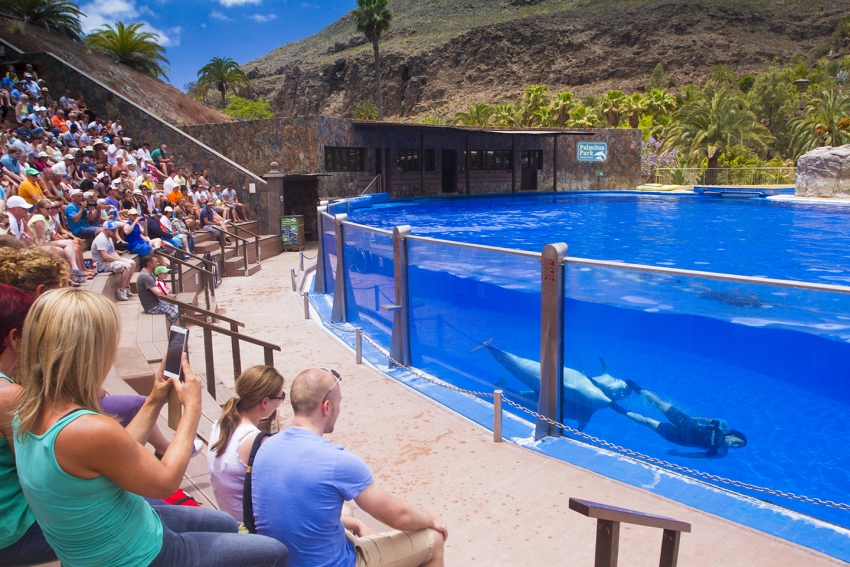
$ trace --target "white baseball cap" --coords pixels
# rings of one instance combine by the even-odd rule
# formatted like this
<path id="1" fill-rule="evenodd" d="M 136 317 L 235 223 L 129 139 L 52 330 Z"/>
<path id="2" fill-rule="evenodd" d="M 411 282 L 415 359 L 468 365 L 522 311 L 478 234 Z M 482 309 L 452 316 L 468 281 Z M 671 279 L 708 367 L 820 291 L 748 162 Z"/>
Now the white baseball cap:
<path id="1" fill-rule="evenodd" d="M 78 189 L 72 189 L 70 192 L 70 196 L 72 196 L 79 195 L 83 193 L 82 190 Z"/>
<path id="2" fill-rule="evenodd" d="M 8 197 L 6 205 L 7 209 L 15 208 L 19 207 L 29 209 L 31 206 L 23 197 L 15 195 L 16 196 Z"/>

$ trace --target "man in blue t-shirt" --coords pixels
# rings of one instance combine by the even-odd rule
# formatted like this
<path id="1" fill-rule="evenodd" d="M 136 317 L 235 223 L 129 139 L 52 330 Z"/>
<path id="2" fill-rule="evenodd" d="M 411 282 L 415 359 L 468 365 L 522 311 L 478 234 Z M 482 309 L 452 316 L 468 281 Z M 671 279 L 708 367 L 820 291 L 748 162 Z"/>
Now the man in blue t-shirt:
<path id="1" fill-rule="evenodd" d="M 71 202 L 65 208 L 66 221 L 70 230 L 74 236 L 84 239 L 93 239 L 100 230 L 90 224 L 98 218 L 99 211 L 96 206 L 92 207 L 83 202 L 83 193 L 78 189 L 74 189 L 70 192 Z"/>
<path id="2" fill-rule="evenodd" d="M 257 453 L 252 470 L 252 500 L 257 533 L 272 537 L 285 544 L 289 551 L 289 567 L 376 567 L 390 564 L 394 567 L 442 567 L 444 542 L 448 535 L 446 526 L 441 518 L 419 510 L 389 494 L 377 486 L 368 467 L 359 457 L 324 439 L 323 434 L 333 432 L 335 422 L 340 413 L 341 387 L 338 373 L 324 369 L 310 369 L 299 374 L 293 382 L 290 394 L 294 415 L 292 426 L 265 442 Z M 361 521 L 351 516 L 341 516 L 343 502 L 353 499 L 360 509 L 397 531 L 375 534 Z"/>

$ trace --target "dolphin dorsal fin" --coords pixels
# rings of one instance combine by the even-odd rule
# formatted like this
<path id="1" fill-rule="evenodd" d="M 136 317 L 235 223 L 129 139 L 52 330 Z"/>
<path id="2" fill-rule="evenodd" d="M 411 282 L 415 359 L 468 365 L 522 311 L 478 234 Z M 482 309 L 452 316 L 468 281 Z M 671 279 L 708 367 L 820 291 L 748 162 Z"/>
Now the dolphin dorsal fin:
<path id="1" fill-rule="evenodd" d="M 606 364 L 603 358 L 601 357 L 599 357 L 600 362 L 602 366 L 603 374 L 608 374 L 606 367 Z"/>

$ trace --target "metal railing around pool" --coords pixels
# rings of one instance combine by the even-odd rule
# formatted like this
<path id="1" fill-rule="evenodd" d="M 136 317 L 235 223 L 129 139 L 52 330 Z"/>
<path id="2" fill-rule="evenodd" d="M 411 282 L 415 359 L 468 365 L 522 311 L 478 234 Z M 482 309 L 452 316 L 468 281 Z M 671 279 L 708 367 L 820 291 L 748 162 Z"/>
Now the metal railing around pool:
<path id="1" fill-rule="evenodd" d="M 796 167 L 744 167 L 740 168 L 657 168 L 654 173 L 655 183 L 666 185 L 721 185 L 740 186 L 793 185 L 796 181 Z"/>
<path id="2" fill-rule="evenodd" d="M 624 292 L 615 286 L 615 295 L 603 297 L 596 282 L 608 282 L 612 274 L 628 284 L 645 284 L 648 291 L 666 286 L 681 298 L 697 298 L 723 310 L 722 317 L 776 307 L 811 319 L 802 321 L 801 326 L 830 334 L 849 327 L 827 321 L 833 312 L 850 313 L 850 286 L 824 284 L 569 257 L 566 243 L 547 244 L 541 253 L 457 242 L 412 235 L 409 226 L 396 226 L 392 232 L 349 222 L 345 214 L 329 215 L 324 207 L 318 208 L 320 238 L 314 289 L 317 294 L 332 295 L 331 317 L 327 319 L 315 305 L 316 311 L 326 324 L 341 332 L 356 334 L 358 363 L 361 355 L 360 340 L 366 340 L 394 366 L 402 367 L 417 377 L 464 394 L 497 401 L 535 418 L 535 439 L 567 433 L 580 440 L 665 469 L 744 490 L 847 511 L 850 505 L 742 482 L 656 458 L 588 434 L 564 424 L 564 377 L 565 303 L 567 299 L 590 302 L 615 300 Z M 463 388 L 421 372 L 411 362 L 411 327 L 427 319 L 412 321 L 410 270 L 450 274 L 452 286 L 461 287 L 464 281 L 472 280 L 480 293 L 480 287 L 527 286 L 539 308 L 540 340 L 540 383 L 536 406 L 502 396 L 502 390 L 480 380 L 487 390 Z M 427 302 L 422 292 L 451 294 L 463 292 L 450 286 L 419 282 L 414 298 L 420 306 Z M 358 303 L 351 277 L 357 277 L 374 286 L 374 306 Z M 368 332 L 349 323 L 351 313 L 368 311 L 372 322 L 382 317 Z M 647 297 L 626 297 L 628 301 L 651 303 L 654 311 L 669 307 Z M 825 294 L 827 308 L 807 302 L 809 293 Z M 410 261 L 411 252 L 430 261 L 425 267 Z M 752 290 L 763 290 L 775 305 L 762 301 Z M 737 322 L 758 327 L 767 324 L 756 319 Z M 310 317 L 309 296 L 305 294 L 305 317 Z M 393 297 L 391 302 L 378 306 L 380 296 Z M 500 266 L 493 258 L 512 258 Z M 388 335 L 390 340 L 382 345 L 378 335 Z M 711 287 L 707 282 L 738 288 Z M 421 246 L 432 247 L 423 256 Z M 369 285 L 357 288 L 369 292 Z M 691 309 L 699 315 L 700 306 Z M 480 304 L 488 306 L 489 297 Z M 594 276 L 596 280 L 581 279 Z"/>

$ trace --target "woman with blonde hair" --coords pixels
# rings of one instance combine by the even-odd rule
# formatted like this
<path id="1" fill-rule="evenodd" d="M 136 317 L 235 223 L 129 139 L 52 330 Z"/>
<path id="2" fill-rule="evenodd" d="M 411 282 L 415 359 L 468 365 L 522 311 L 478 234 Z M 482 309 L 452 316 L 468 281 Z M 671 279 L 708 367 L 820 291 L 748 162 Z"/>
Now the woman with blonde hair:
<path id="1" fill-rule="evenodd" d="M 183 380 L 165 379 L 161 364 L 151 392 L 135 419 L 125 428 L 101 412 L 99 392 L 116 355 L 121 325 L 114 305 L 102 295 L 70 289 L 48 291 L 35 301 L 24 324 L 19 377 L 24 390 L 13 427 L 17 466 L 22 491 L 47 540 L 64 566 L 96 565 L 162 567 L 169 565 L 216 567 L 237 564 L 247 566 L 284 566 L 288 555 L 284 545 L 268 537 L 236 534 L 237 524 L 223 512 L 193 507 L 151 506 L 144 498 L 165 498 L 178 488 L 187 467 L 201 411 L 201 383 L 183 356 Z M 173 387 L 184 409 L 171 445 L 160 460 L 142 447 Z"/>
<path id="2" fill-rule="evenodd" d="M 212 425 L 211 438 L 216 440 L 211 446 L 207 456 L 211 484 L 219 507 L 239 522 L 243 522 L 243 487 L 250 453 L 256 436 L 260 433 L 259 424 L 261 420 L 273 416 L 285 397 L 283 376 L 270 366 L 257 365 L 246 369 L 236 380 L 235 387 L 236 393 L 224 406 L 219 420 Z"/>

